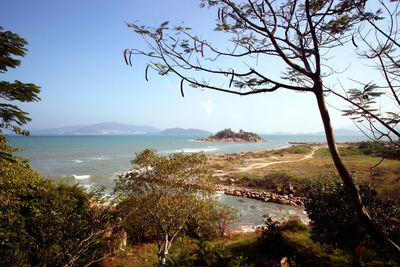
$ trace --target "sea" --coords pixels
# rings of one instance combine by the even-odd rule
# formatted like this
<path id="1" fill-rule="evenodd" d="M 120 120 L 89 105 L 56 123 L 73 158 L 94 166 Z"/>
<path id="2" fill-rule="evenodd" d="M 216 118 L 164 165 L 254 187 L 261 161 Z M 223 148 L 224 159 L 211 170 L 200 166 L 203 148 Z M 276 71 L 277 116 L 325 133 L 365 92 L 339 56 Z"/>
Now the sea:
<path id="1" fill-rule="evenodd" d="M 327 143 L 324 135 L 260 135 L 267 142 L 251 143 L 211 142 L 197 141 L 203 136 L 171 135 L 88 135 L 60 136 L 8 136 L 9 144 L 24 149 L 17 154 L 29 160 L 30 166 L 42 175 L 58 181 L 65 180 L 72 184 L 77 183 L 89 190 L 97 187 L 104 186 L 107 194 L 111 194 L 117 176 L 127 171 L 132 167 L 130 162 L 135 156 L 135 152 L 139 152 L 147 148 L 154 149 L 161 154 L 167 154 L 181 152 L 187 153 L 202 152 L 208 154 L 220 154 L 275 149 L 290 146 L 289 142 L 312 142 Z M 283 209 L 287 211 L 283 213 L 277 204 L 264 202 L 248 199 L 241 199 L 221 194 L 216 195 L 220 202 L 232 206 L 238 210 L 240 225 L 253 225 L 263 224 L 262 214 L 268 213 L 278 216 L 286 216 L 292 214 L 304 216 L 304 212 L 300 209 L 288 206 Z M 336 136 L 337 142 L 354 142 L 366 140 L 364 136 Z"/>

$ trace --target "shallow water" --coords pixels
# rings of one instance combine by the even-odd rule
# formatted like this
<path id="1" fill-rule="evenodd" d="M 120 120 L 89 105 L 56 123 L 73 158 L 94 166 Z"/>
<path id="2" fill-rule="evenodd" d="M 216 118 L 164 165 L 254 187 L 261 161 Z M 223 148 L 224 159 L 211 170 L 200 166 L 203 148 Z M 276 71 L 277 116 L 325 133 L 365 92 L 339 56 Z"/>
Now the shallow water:
<path id="1" fill-rule="evenodd" d="M 308 218 L 303 208 L 269 202 L 265 202 L 258 200 L 228 195 L 219 192 L 217 195 L 218 201 L 226 205 L 233 207 L 237 210 L 237 220 L 232 224 L 231 228 L 234 229 L 239 226 L 252 226 L 265 225 L 263 214 L 270 214 L 274 217 L 280 220 L 283 219 L 288 220 L 294 216 L 299 216 L 303 222 L 309 222 Z"/>
<path id="2" fill-rule="evenodd" d="M 261 135 L 267 142 L 255 143 L 205 142 L 195 140 L 202 136 L 137 135 L 99 135 L 95 136 L 41 136 L 37 138 L 33 137 L 9 136 L 10 145 L 25 148 L 18 154 L 29 159 L 31 167 L 46 177 L 50 177 L 56 181 L 67 179 L 71 183 L 78 183 L 87 188 L 95 186 L 105 186 L 108 193 L 112 191 L 114 180 L 117 175 L 130 169 L 130 161 L 135 157 L 135 153 L 148 148 L 156 149 L 161 154 L 180 152 L 190 153 L 203 151 L 210 154 L 232 153 L 270 149 L 288 146 L 288 142 L 325 142 L 325 136 L 317 135 Z M 263 224 L 263 214 L 269 213 L 279 217 L 293 215 L 304 216 L 303 210 L 287 206 L 280 213 L 278 208 L 283 205 L 243 198 L 243 202 L 239 202 L 237 197 L 222 195 L 218 196 L 222 203 L 235 207 L 238 211 L 239 219 L 237 224 L 242 224 L 256 225 Z M 337 137 L 337 142 L 360 141 L 366 138 L 353 136 L 345 137 Z"/>

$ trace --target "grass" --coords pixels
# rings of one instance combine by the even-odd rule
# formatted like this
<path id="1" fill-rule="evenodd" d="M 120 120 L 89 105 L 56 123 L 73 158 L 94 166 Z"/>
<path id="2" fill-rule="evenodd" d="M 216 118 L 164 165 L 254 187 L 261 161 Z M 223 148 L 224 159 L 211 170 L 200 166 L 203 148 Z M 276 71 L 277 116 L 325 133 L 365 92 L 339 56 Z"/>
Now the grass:
<path id="1" fill-rule="evenodd" d="M 135 266 L 152 267 L 158 262 L 156 251 L 157 251 L 157 245 L 154 243 L 147 243 L 139 245 L 125 247 L 123 251 L 119 251 L 116 256 L 107 259 L 103 261 L 102 266 L 113 267 L 131 267 Z"/>
<path id="2" fill-rule="evenodd" d="M 294 232 L 290 231 L 257 233 L 249 233 L 232 235 L 228 238 L 211 241 L 205 241 L 210 249 L 204 254 L 202 258 L 210 258 L 208 254 L 213 253 L 219 254 L 218 250 L 223 250 L 221 258 L 213 257 L 214 261 L 210 261 L 208 265 L 204 262 L 200 261 L 200 257 L 198 253 L 199 248 L 198 241 L 190 240 L 183 242 L 178 241 L 171 250 L 171 255 L 175 257 L 184 251 L 191 255 L 186 259 L 190 266 L 236 266 L 232 264 L 240 258 L 245 263 L 239 266 L 275 266 L 283 257 L 287 257 L 291 266 L 344 266 L 350 264 L 350 257 L 345 252 L 338 250 L 316 243 L 311 240 L 308 228 Z M 158 263 L 155 254 L 156 248 L 156 244 L 148 244 L 138 247 L 131 248 L 129 253 L 122 254 L 108 261 L 103 263 L 103 266 L 151 266 Z M 154 253 L 153 257 L 150 253 Z"/>
<path id="3" fill-rule="evenodd" d="M 295 195 L 302 195 L 307 184 L 310 180 L 314 180 L 326 177 L 338 176 L 337 172 L 327 147 L 322 145 L 314 152 L 313 158 L 297 161 L 306 155 L 310 153 L 315 145 L 302 145 L 276 150 L 222 155 L 218 158 L 211 158 L 211 164 L 214 169 L 226 173 L 220 179 L 227 181 L 232 178 L 238 180 L 233 184 L 261 190 L 266 190 L 273 191 L 278 187 L 283 188 L 291 184 L 297 192 Z M 386 200 L 394 200 L 399 207 L 400 205 L 400 160 L 385 159 L 379 166 L 370 169 L 382 159 L 379 157 L 365 154 L 354 144 L 349 144 L 339 144 L 339 150 L 345 164 L 348 168 L 350 172 L 359 183 L 371 183 L 377 190 L 381 199 Z M 266 162 L 278 162 L 280 161 L 293 161 L 280 164 L 274 164 L 263 168 L 259 168 L 242 171 L 237 170 L 251 164 Z"/>

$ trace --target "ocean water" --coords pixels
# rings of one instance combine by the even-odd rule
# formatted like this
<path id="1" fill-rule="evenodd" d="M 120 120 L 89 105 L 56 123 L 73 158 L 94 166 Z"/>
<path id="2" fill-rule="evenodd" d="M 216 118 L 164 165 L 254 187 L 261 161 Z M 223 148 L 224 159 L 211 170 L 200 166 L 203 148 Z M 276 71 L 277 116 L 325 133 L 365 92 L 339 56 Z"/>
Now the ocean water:
<path id="1" fill-rule="evenodd" d="M 135 157 L 135 153 L 148 148 L 155 149 L 160 154 L 174 153 L 182 151 L 186 153 L 201 152 L 212 154 L 231 153 L 272 149 L 288 146 L 288 142 L 326 142 L 325 137 L 318 135 L 266 135 L 262 136 L 267 142 L 255 143 L 206 142 L 196 141 L 200 136 L 139 135 L 98 135 L 94 136 L 43 136 L 37 137 L 9 136 L 9 144 L 23 148 L 19 155 L 29 159 L 31 167 L 46 177 L 50 177 L 56 180 L 67 179 L 72 182 L 77 182 L 86 187 L 97 185 L 103 185 L 110 190 L 114 184 L 113 178 L 117 175 L 130 169 L 130 161 Z M 363 140 L 363 137 L 343 136 L 337 138 L 337 142 L 358 141 Z"/>
<path id="2" fill-rule="evenodd" d="M 195 141 L 202 136 L 136 135 L 98 135 L 94 136 L 43 136 L 37 137 L 9 136 L 9 144 L 23 148 L 18 154 L 30 160 L 31 167 L 46 177 L 50 177 L 56 181 L 65 180 L 71 183 L 78 183 L 87 188 L 91 188 L 95 186 L 106 186 L 106 192 L 110 193 L 114 185 L 114 178 L 119 174 L 129 170 L 131 165 L 130 161 L 135 157 L 135 153 L 148 148 L 155 149 L 159 153 L 164 154 L 180 152 L 190 153 L 203 151 L 208 154 L 232 153 L 281 148 L 289 145 L 288 142 L 326 142 L 325 137 L 318 135 L 262 135 L 267 142 L 251 143 L 209 142 Z M 263 223 L 262 214 L 271 213 L 278 217 L 296 214 L 306 218 L 302 210 L 297 208 L 285 206 L 286 213 L 278 213 L 278 205 L 249 199 L 238 201 L 239 198 L 225 195 L 218 195 L 219 201 L 223 203 L 234 207 L 238 210 L 239 218 L 237 224 L 258 225 Z M 365 140 L 363 137 L 349 136 L 339 136 L 337 142 L 351 142 Z"/>

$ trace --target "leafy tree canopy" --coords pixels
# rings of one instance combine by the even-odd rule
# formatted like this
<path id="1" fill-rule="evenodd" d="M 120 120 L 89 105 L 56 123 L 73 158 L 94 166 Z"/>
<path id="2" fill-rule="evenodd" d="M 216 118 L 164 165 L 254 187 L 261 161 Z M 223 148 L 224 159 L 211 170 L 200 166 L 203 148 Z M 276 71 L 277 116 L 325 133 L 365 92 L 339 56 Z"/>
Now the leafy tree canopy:
<path id="1" fill-rule="evenodd" d="M 349 203 L 348 196 L 342 183 L 336 179 L 326 179 L 310 184 L 308 188 L 308 197 L 305 202 L 305 207 L 308 215 L 311 221 L 310 224 L 312 228 L 311 235 L 312 239 L 321 243 L 325 243 L 346 250 L 355 255 L 357 247 L 369 247 L 377 250 L 380 246 L 366 233 L 364 228 L 360 226 L 360 222 Z M 376 190 L 367 185 L 360 185 L 359 188 L 362 200 L 373 218 L 383 227 L 383 231 L 394 240 L 400 242 L 400 211 L 395 205 L 393 201 L 384 202 L 378 199 Z"/>
<path id="2" fill-rule="evenodd" d="M 106 206 L 100 207 L 92 206 L 91 201 L 93 195 L 85 192 L 83 188 L 77 185 L 71 186 L 65 183 L 56 185 L 53 180 L 44 178 L 25 164 L 0 159 L 0 261 L 3 265 L 18 266 L 69 266 L 75 264 L 82 266 L 103 257 L 104 252 L 101 243 L 103 234 L 111 227 L 112 217 Z"/>
<path id="3" fill-rule="evenodd" d="M 254 94 L 272 92 L 282 89 L 300 92 L 309 92 L 314 94 L 322 120 L 329 149 L 336 168 L 346 188 L 357 215 L 369 233 L 377 240 L 390 246 L 400 254 L 400 247 L 391 240 L 372 219 L 361 200 L 360 195 L 351 175 L 340 156 L 335 139 L 329 112 L 326 104 L 325 95 L 335 91 L 323 82 L 326 77 L 338 72 L 328 64 L 330 52 L 346 43 L 351 41 L 356 27 L 366 20 L 374 22 L 381 19 L 380 12 L 365 12 L 366 0 L 336 0 L 322 1 L 316 0 L 290 1 L 250 0 L 246 1 L 224 0 L 201 0 L 201 6 L 217 9 L 218 18 L 215 30 L 225 34 L 229 45 L 225 50 L 209 41 L 194 34 L 189 27 L 180 26 L 170 27 L 167 21 L 156 27 L 133 24 L 127 24 L 148 43 L 148 51 L 137 49 L 125 49 L 124 56 L 127 64 L 132 65 L 131 55 L 141 55 L 152 58 L 145 70 L 145 79 L 149 69 L 156 70 L 161 76 L 171 73 L 181 78 L 181 93 L 184 97 L 184 82 L 191 86 L 244 96 Z M 272 68 L 258 65 L 258 61 L 267 62 L 270 57 L 280 59 L 284 66 L 281 77 L 276 77 Z M 238 61 L 231 66 L 217 65 L 225 58 Z"/>
<path id="4" fill-rule="evenodd" d="M 211 169 L 204 154 L 196 153 L 189 155 L 181 153 L 172 154 L 168 156 L 159 155 L 153 150 L 148 149 L 136 154 L 136 158 L 132 160 L 133 168 L 129 173 L 120 176 L 116 182 L 115 193 L 123 199 L 119 206 L 121 210 L 133 219 L 126 222 L 131 229 L 135 228 L 135 231 L 143 230 L 158 242 L 158 256 L 161 264 L 165 264 L 167 255 L 172 243 L 178 234 L 182 232 L 195 217 L 204 213 L 204 208 L 211 212 L 216 211 L 213 205 L 209 205 L 214 187 Z M 129 215 L 129 206 L 136 214 Z"/>
<path id="5" fill-rule="evenodd" d="M 0 99 L 3 99 L 0 103 L 0 158 L 5 158 L 9 160 L 16 160 L 16 158 L 12 156 L 12 152 L 18 150 L 7 145 L 7 138 L 2 132 L 6 129 L 17 134 L 27 135 L 30 133 L 19 128 L 31 120 L 28 116 L 29 114 L 20 109 L 17 105 L 10 103 L 14 101 L 25 102 L 30 102 L 39 101 L 40 99 L 38 95 L 40 91 L 40 87 L 30 83 L 24 83 L 17 80 L 13 82 L 0 81 Z M 0 73 L 5 74 L 9 68 L 16 68 L 21 64 L 21 60 L 14 57 L 22 57 L 26 55 L 27 50 L 24 45 L 27 45 L 27 41 L 19 36 L 19 35 L 10 31 L 5 31 L 0 25 Z"/>

